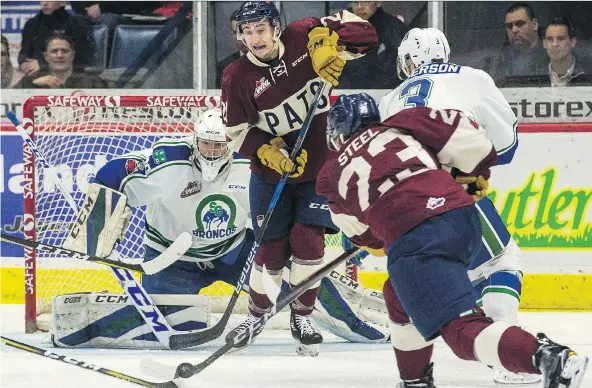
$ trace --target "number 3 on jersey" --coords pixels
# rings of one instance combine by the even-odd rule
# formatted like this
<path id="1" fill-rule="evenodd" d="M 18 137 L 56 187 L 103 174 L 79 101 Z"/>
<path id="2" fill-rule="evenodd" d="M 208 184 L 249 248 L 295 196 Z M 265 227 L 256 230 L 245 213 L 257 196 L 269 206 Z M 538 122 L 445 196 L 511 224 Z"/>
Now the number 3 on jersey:
<path id="1" fill-rule="evenodd" d="M 427 105 L 427 101 L 431 93 L 433 82 L 430 78 L 421 78 L 413 81 L 406 85 L 401 91 L 400 95 L 400 99 L 405 98 L 405 106 L 418 107 L 423 107 Z"/>

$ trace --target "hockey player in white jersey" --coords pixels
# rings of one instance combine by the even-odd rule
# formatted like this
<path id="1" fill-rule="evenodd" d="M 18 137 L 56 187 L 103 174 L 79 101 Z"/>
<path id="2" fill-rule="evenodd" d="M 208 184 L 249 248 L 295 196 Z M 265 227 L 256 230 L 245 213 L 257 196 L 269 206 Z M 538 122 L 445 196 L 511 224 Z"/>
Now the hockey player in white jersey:
<path id="1" fill-rule="evenodd" d="M 234 286 L 237 282 L 254 241 L 250 211 L 248 189 L 250 174 L 249 162 L 244 159 L 234 159 L 227 146 L 225 129 L 219 109 L 205 111 L 195 125 L 195 135 L 180 139 L 160 139 L 150 148 L 115 157 L 99 170 L 88 194 L 95 203 L 109 201 L 127 203 L 123 212 L 111 211 L 108 232 L 90 234 L 103 236 L 95 240 L 83 233 L 74 241 L 68 241 L 69 248 L 85 251 L 88 244 L 99 246 L 92 252 L 103 257 L 110 253 L 117 239 L 123 239 L 131 207 L 147 206 L 146 211 L 144 244 L 146 261 L 152 260 L 164 251 L 183 232 L 193 232 L 193 245 L 176 263 L 153 275 L 142 275 L 142 285 L 176 330 L 202 329 L 210 324 L 209 301 L 207 297 L 188 299 L 217 280 Z M 100 294 L 80 294 L 80 299 L 71 295 L 59 297 L 54 302 L 54 344 L 64 347 L 161 348 L 160 344 L 126 297 Z M 388 320 L 382 296 L 333 271 L 322 283 L 314 314 L 323 327 L 332 333 L 352 342 L 385 342 L 388 338 Z"/>
<path id="2" fill-rule="evenodd" d="M 508 103 L 489 75 L 483 71 L 449 62 L 450 50 L 446 37 L 440 30 L 433 28 L 420 29 L 416 28 L 409 31 L 399 47 L 397 66 L 399 77 L 405 81 L 381 99 L 379 106 L 381 121 L 404 109 L 419 106 L 425 106 L 437 109 L 457 109 L 466 113 L 484 128 L 488 139 L 493 143 L 497 153 L 497 165 L 506 164 L 512 160 L 518 144 L 516 128 L 517 120 Z M 487 315 L 496 320 L 501 320 L 513 325 L 518 325 L 517 314 L 520 299 L 522 274 L 520 270 L 521 253 L 491 201 L 485 196 L 490 183 L 482 177 L 457 176 L 457 182 L 464 184 L 476 200 L 484 229 L 480 254 L 470 268 L 469 276 L 475 288 L 477 299 Z M 540 378 L 534 375 L 520 375 L 500 370 L 494 370 L 494 380 L 499 383 L 510 384 L 529 384 L 538 382 Z M 397 340 L 392 338 L 393 344 L 396 348 Z M 428 345 L 417 343 L 419 347 Z"/>

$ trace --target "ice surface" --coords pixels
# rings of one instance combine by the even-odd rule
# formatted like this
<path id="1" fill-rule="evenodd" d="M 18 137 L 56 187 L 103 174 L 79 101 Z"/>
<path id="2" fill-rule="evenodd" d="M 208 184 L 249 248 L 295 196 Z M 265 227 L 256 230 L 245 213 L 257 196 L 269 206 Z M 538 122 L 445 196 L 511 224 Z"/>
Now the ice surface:
<path id="1" fill-rule="evenodd" d="M 296 355 L 289 331 L 266 330 L 253 345 L 243 351 L 225 355 L 193 379 L 190 386 L 209 388 L 286 388 L 347 387 L 374 388 L 394 387 L 399 380 L 394 356 L 390 344 L 376 345 L 347 343 L 329 335 L 321 348 L 321 354 L 315 358 L 304 358 Z M 133 387 L 133 384 L 12 348 L 2 344 L 0 355 L 0 387 L 5 388 L 60 388 L 64 387 L 101 388 Z M 221 345 L 219 341 L 213 344 L 189 351 L 154 351 L 82 349 L 78 350 L 52 349 L 56 353 L 66 355 L 150 381 L 155 379 L 140 373 L 140 359 L 149 358 L 172 365 L 187 361 L 198 364 Z M 531 332 L 544 331 L 552 340 L 570 345 L 581 354 L 592 357 L 592 313 L 521 313 L 520 318 L 523 325 Z M 466 362 L 456 358 L 440 339 L 434 352 L 435 376 L 438 388 L 475 388 L 496 387 L 491 378 L 491 370 L 477 362 Z M 23 335 L 23 305 L 0 305 L 2 335 L 43 348 L 50 346 L 42 343 L 44 334 Z M 592 388 L 592 372 L 588 371 L 582 387 Z"/>

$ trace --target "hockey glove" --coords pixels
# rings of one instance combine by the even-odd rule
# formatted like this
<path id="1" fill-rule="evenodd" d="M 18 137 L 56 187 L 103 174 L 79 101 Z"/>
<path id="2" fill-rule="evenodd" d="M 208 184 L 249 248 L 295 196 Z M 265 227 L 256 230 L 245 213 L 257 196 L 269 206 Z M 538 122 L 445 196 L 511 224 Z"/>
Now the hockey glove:
<path id="1" fill-rule="evenodd" d="M 337 44 L 339 36 L 334 30 L 330 35 L 328 27 L 316 27 L 309 32 L 308 37 L 309 37 L 308 48 L 311 57 L 313 68 L 318 75 L 335 86 L 339 83 L 338 79 L 345 65 L 345 60 L 338 56 L 338 51 L 342 50 Z"/>
<path id="2" fill-rule="evenodd" d="M 265 144 L 260 147 L 256 153 L 262 164 L 272 169 L 281 174 L 285 172 L 292 173 L 288 176 L 293 179 L 302 175 L 307 161 L 307 151 L 302 148 L 295 161 L 296 165 L 289 159 L 289 155 L 286 149 L 287 147 L 282 138 L 276 137 L 270 141 L 270 144 Z"/>
<path id="3" fill-rule="evenodd" d="M 481 199 L 486 196 L 489 186 L 489 182 L 482 176 L 456 176 L 456 182 L 464 186 L 467 192 L 472 196 L 476 203 Z"/>
<path id="4" fill-rule="evenodd" d="M 366 247 L 362 247 L 371 255 L 377 257 L 384 257 L 388 255 L 384 249 L 377 249 Z"/>

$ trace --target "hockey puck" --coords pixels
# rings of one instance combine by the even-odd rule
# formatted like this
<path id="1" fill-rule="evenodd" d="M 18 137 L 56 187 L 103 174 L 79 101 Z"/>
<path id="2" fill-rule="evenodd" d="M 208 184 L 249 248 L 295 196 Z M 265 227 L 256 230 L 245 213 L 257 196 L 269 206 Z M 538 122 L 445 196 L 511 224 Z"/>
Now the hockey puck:
<path id="1" fill-rule="evenodd" d="M 177 367 L 176 376 L 177 377 L 184 378 L 188 378 L 194 375 L 194 371 L 195 367 L 192 364 L 188 363 L 182 363 Z"/>

